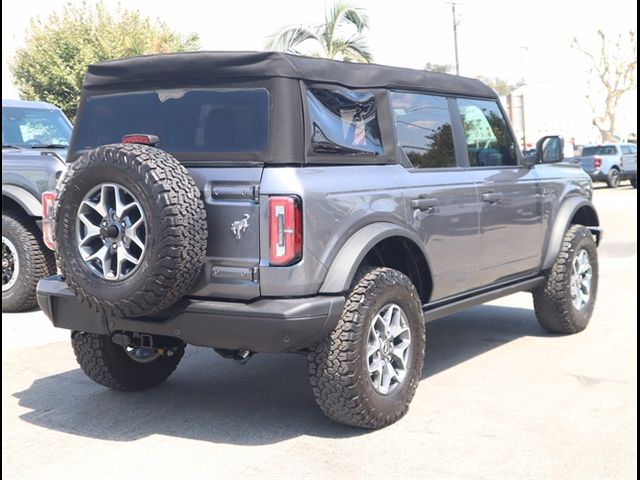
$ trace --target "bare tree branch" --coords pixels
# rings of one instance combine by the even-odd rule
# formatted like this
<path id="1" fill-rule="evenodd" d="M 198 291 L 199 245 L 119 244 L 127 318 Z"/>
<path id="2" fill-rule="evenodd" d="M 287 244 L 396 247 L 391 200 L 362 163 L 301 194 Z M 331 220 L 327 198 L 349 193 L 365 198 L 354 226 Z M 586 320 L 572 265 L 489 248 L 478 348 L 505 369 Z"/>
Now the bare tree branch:
<path id="1" fill-rule="evenodd" d="M 580 44 L 575 37 L 572 42 L 572 47 L 583 54 L 589 62 L 589 70 L 595 82 L 588 81 L 589 86 L 596 87 L 587 96 L 593 112 L 593 124 L 599 129 L 603 141 L 612 140 L 616 133 L 616 113 L 619 101 L 630 90 L 637 88 L 637 38 L 636 31 L 630 31 L 628 40 L 622 35 L 618 35 L 613 41 L 608 39 L 603 30 L 598 30 L 597 35 L 598 49 L 596 53 Z M 603 94 L 604 98 L 598 107 L 596 103 L 599 94 Z"/>

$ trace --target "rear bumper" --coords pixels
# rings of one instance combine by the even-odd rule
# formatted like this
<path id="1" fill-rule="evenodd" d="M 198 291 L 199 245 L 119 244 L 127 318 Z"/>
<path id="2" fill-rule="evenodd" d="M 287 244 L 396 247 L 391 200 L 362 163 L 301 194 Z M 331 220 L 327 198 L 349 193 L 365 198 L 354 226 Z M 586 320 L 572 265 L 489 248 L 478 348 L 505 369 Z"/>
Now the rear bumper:
<path id="1" fill-rule="evenodd" d="M 297 350 L 311 346 L 325 336 L 336 326 L 345 302 L 344 296 L 323 296 L 289 299 L 264 299 L 249 303 L 185 299 L 164 314 L 157 317 L 126 318 L 109 316 L 103 313 L 96 313 L 80 302 L 60 277 L 50 277 L 40 281 L 37 290 L 38 303 L 53 325 L 60 328 L 106 335 L 124 331 L 166 336 L 178 338 L 189 344 L 226 349 L 244 349 L 257 352 L 280 352 Z"/>
<path id="2" fill-rule="evenodd" d="M 587 172 L 590 177 L 594 182 L 598 181 L 599 182 L 607 181 L 608 180 L 608 176 L 600 170 L 595 170 L 597 171 Z"/>

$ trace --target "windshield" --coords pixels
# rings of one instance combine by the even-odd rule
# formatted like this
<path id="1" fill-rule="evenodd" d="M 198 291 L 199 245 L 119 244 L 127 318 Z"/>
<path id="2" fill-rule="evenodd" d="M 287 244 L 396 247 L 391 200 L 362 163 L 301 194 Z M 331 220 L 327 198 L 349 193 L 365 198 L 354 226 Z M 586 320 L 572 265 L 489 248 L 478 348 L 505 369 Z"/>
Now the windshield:
<path id="1" fill-rule="evenodd" d="M 121 142 L 123 136 L 136 133 L 155 135 L 159 138 L 158 147 L 170 153 L 251 152 L 260 152 L 268 145 L 269 96 L 265 89 L 245 89 L 193 90 L 179 89 L 135 92 L 94 96 L 86 100 L 81 113 L 81 120 L 76 127 L 73 150 L 91 149 L 102 145 Z"/>
<path id="2" fill-rule="evenodd" d="M 2 107 L 2 140 L 3 146 L 13 146 L 27 148 L 66 148 L 69 143 L 72 128 L 69 122 L 61 111 L 56 109 L 11 107 Z"/>
<path id="3" fill-rule="evenodd" d="M 616 146 L 612 145 L 606 145 L 602 146 L 596 146 L 584 147 L 582 151 L 582 156 L 606 155 L 616 155 L 617 151 Z"/>

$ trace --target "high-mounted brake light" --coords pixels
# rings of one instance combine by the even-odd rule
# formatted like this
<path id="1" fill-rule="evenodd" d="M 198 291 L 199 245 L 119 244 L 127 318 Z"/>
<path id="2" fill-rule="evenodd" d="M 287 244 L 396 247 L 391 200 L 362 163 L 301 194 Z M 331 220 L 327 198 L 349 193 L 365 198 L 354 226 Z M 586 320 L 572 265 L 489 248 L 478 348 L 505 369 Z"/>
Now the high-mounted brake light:
<path id="1" fill-rule="evenodd" d="M 270 252 L 270 264 L 276 266 L 283 266 L 290 265 L 299 261 L 302 255 L 302 224 L 301 203 L 299 197 L 287 196 L 269 197 L 269 220 L 270 228 L 269 232 Z"/>
<path id="2" fill-rule="evenodd" d="M 155 146 L 159 141 L 159 137 L 154 135 L 142 134 L 129 134 L 131 135 L 126 135 L 122 137 L 122 143 L 129 144 L 142 144 L 146 145 Z"/>
<path id="3" fill-rule="evenodd" d="M 57 198 L 57 192 L 53 191 L 45 191 L 42 195 L 42 216 L 43 222 L 42 226 L 43 234 L 43 240 L 46 246 L 51 250 L 55 250 L 56 244 L 53 237 L 55 206 Z"/>
<path id="4" fill-rule="evenodd" d="M 595 156 L 594 159 L 594 168 L 597 169 L 601 168 L 602 164 L 602 158 L 599 156 Z"/>

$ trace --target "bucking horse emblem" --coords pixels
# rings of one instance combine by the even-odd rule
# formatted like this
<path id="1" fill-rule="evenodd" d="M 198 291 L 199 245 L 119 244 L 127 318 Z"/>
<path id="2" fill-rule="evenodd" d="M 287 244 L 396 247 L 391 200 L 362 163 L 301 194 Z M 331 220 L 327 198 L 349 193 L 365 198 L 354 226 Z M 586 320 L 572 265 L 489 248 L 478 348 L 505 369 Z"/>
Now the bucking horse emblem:
<path id="1" fill-rule="evenodd" d="M 249 226 L 248 219 L 249 221 L 250 215 L 245 213 L 242 220 L 234 221 L 231 225 L 231 230 L 234 235 L 236 239 L 240 240 L 243 232 L 247 230 Z"/>

